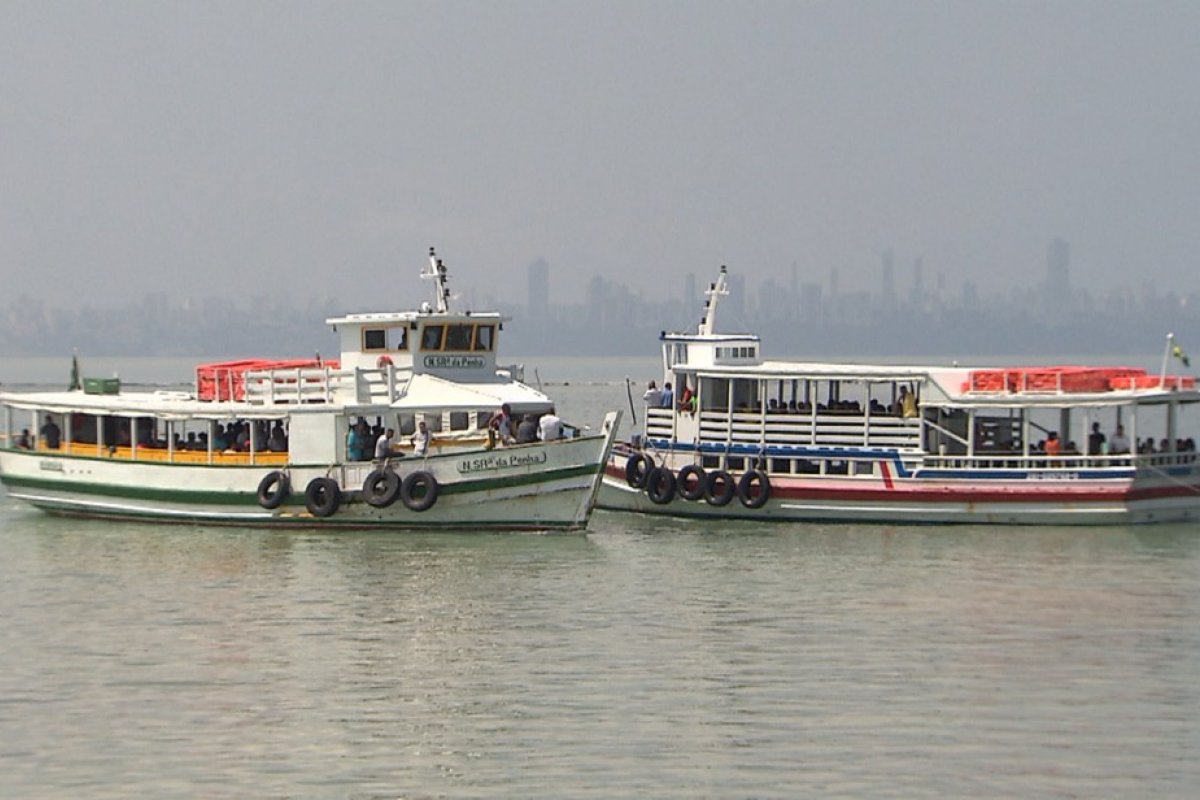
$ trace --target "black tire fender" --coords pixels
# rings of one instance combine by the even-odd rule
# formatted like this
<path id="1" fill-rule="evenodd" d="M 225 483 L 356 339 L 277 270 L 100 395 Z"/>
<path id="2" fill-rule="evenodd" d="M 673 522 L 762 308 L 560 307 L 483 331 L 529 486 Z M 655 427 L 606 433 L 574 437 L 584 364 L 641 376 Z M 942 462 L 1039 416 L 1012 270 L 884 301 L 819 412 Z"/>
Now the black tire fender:
<path id="1" fill-rule="evenodd" d="M 401 501 L 409 509 L 418 513 L 427 510 L 433 506 L 437 500 L 439 491 L 439 486 L 435 477 L 430 472 L 421 470 L 412 473 L 405 477 L 401 484 L 400 495 Z"/>
<path id="2" fill-rule="evenodd" d="M 639 453 L 635 453 L 628 460 L 626 464 L 626 479 L 629 486 L 636 489 L 641 489 L 645 487 L 649 473 L 653 466 L 649 459 L 643 454 Z"/>
<path id="3" fill-rule="evenodd" d="M 646 489 L 647 495 L 652 502 L 659 505 L 669 504 L 675 497 L 677 485 L 675 475 L 668 469 L 664 467 L 656 467 L 649 470 L 646 480 Z"/>
<path id="4" fill-rule="evenodd" d="M 290 482 L 286 473 L 276 470 L 266 474 L 260 482 L 257 489 L 257 499 L 260 506 L 265 509 L 272 510 L 278 508 L 287 498 L 290 494 Z"/>
<path id="5" fill-rule="evenodd" d="M 401 488 L 401 479 L 393 470 L 384 468 L 376 468 L 367 476 L 362 489 L 363 497 L 368 504 L 377 508 L 385 508 L 393 504 L 399 495 Z"/>
<path id="6" fill-rule="evenodd" d="M 709 473 L 705 483 L 705 500 L 710 505 L 719 507 L 728 505 L 735 495 L 737 486 L 729 472 L 719 469 Z"/>
<path id="7" fill-rule="evenodd" d="M 310 481 L 305 490 L 305 504 L 307 509 L 314 517 L 323 518 L 331 516 L 338 510 L 341 500 L 341 491 L 336 481 L 327 477 L 318 477 Z"/>
<path id="8" fill-rule="evenodd" d="M 753 469 L 744 473 L 738 483 L 738 495 L 741 502 L 746 508 L 754 509 L 761 508 L 769 499 L 771 488 L 767 473 L 760 469 Z M 757 482 L 759 490 L 754 494 L 754 486 Z"/>
<path id="9" fill-rule="evenodd" d="M 703 468 L 695 464 L 691 464 L 683 467 L 676 476 L 678 495 L 688 501 L 696 501 L 705 498 L 707 474 Z"/>

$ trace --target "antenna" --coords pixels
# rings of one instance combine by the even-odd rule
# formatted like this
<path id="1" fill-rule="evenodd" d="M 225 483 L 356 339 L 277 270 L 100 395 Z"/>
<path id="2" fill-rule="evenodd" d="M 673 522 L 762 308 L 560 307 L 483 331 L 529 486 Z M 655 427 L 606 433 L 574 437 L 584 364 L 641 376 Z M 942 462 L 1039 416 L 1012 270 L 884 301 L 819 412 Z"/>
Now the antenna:
<path id="1" fill-rule="evenodd" d="M 444 314 L 449 312 L 449 301 L 451 297 L 450 292 L 447 286 L 448 271 L 443 261 L 436 256 L 435 247 L 429 247 L 429 269 L 421 273 L 422 279 L 431 279 L 435 281 L 434 300 L 433 311 Z"/>
<path id="2" fill-rule="evenodd" d="M 706 298 L 705 304 L 706 314 L 699 327 L 698 334 L 703 335 L 710 335 L 714 333 L 715 325 L 715 316 L 719 298 L 729 293 L 726 287 L 727 279 L 727 267 L 722 265 L 716 282 L 712 283 L 705 292 Z"/>

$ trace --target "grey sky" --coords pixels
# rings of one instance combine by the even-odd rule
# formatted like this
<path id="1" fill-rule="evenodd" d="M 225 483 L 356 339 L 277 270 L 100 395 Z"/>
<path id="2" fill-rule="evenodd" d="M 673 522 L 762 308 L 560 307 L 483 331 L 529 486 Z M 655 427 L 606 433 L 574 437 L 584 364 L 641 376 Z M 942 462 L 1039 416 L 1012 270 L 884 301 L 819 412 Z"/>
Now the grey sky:
<path id="1" fill-rule="evenodd" d="M 1072 279 L 1101 288 L 1150 280 L 1194 291 L 1200 250 L 1200 3 L 1039 3 L 561 2 L 539 3 L 4 3 L 0 42 L 0 276 L 5 294 L 24 291 L 60 306 L 159 289 L 178 296 L 278 290 L 290 300 L 331 293 L 354 305 L 394 306 L 425 290 L 402 278 L 419 270 L 426 246 L 436 243 L 462 286 L 493 287 L 501 299 L 523 299 L 526 264 L 540 256 L 552 263 L 552 301 L 578 296 L 588 275 L 602 271 L 643 291 L 679 293 L 679 276 L 694 271 L 705 278 L 722 262 L 755 277 L 788 278 L 794 261 L 803 280 L 825 280 L 836 266 L 843 289 L 876 285 L 881 251 L 893 246 L 901 287 L 916 256 L 955 287 L 968 277 L 990 291 L 1008 280 L 1041 281 L 1048 240 L 1059 235 L 1072 245 Z"/>

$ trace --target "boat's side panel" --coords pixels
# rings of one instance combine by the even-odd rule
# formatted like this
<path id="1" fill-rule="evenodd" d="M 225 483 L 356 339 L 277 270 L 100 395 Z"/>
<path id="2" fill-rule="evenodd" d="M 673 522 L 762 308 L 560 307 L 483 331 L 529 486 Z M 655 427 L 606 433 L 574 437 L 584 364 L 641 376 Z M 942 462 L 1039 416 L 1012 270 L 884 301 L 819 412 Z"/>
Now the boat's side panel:
<path id="1" fill-rule="evenodd" d="M 260 525 L 346 526 L 504 528 L 579 528 L 586 524 L 606 450 L 606 437 L 593 436 L 582 439 L 397 461 L 394 469 L 401 477 L 422 469 L 434 475 L 439 487 L 438 500 L 426 512 L 411 511 L 399 499 L 386 508 L 377 508 L 362 501 L 360 487 L 375 466 L 371 463 L 325 466 L 292 466 L 286 469 L 293 490 L 280 509 L 262 509 L 257 498 L 258 484 L 273 468 L 160 464 L 55 455 L 47 452 L 0 450 L 0 476 L 11 495 L 48 511 L 81 515 Z M 343 492 L 342 504 L 334 515 L 319 519 L 310 514 L 304 504 L 304 488 L 315 478 L 329 476 L 337 481 Z"/>
<path id="2" fill-rule="evenodd" d="M 899 523 L 1070 524 L 1074 525 L 1121 524 L 1200 519 L 1200 478 L 1193 467 L 1176 470 L 1179 475 L 1127 473 L 1124 477 L 1056 479 L 1046 476 L 985 480 L 967 477 L 897 476 L 888 472 L 876 477 L 802 476 L 772 477 L 768 502 L 760 509 L 747 509 L 736 496 L 727 506 L 713 506 L 704 500 L 686 501 L 677 495 L 669 504 L 655 504 L 644 491 L 634 489 L 626 482 L 624 464 L 616 458 L 608 466 L 598 503 L 601 508 L 678 516 L 790 521 L 859 521 Z"/>

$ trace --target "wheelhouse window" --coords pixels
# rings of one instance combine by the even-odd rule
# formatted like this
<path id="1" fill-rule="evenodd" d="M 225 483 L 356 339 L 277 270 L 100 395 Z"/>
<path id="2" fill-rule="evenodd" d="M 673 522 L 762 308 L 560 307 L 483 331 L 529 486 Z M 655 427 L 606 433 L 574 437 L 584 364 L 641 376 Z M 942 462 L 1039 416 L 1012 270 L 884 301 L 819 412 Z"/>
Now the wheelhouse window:
<path id="1" fill-rule="evenodd" d="M 422 332 L 421 345 L 421 349 L 425 351 L 436 351 L 442 349 L 442 342 L 445 326 L 441 325 L 426 325 Z"/>
<path id="2" fill-rule="evenodd" d="M 469 351 L 471 347 L 473 330 L 474 326 L 466 324 L 447 325 L 444 349 L 448 351 Z"/>
<path id="3" fill-rule="evenodd" d="M 493 349 L 494 335 L 495 329 L 493 325 L 479 325 L 476 329 L 474 345 L 473 349 L 476 351 L 485 351 L 489 352 Z"/>

